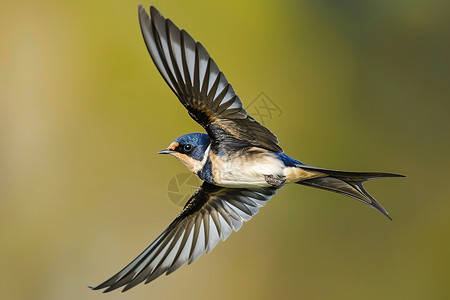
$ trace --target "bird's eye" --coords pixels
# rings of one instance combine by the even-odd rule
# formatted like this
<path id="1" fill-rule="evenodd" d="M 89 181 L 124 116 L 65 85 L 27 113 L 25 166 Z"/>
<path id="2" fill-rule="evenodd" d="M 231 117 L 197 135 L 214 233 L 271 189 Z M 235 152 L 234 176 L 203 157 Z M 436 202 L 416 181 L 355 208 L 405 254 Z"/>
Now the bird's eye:
<path id="1" fill-rule="evenodd" d="M 192 145 L 190 144 L 185 144 L 183 147 L 184 152 L 190 152 L 192 149 Z"/>

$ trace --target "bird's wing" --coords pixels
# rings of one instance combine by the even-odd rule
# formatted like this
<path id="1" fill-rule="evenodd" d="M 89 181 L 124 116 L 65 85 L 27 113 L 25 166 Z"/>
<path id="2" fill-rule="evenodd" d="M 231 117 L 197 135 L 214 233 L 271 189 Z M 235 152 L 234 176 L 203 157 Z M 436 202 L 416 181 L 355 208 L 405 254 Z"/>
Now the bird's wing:
<path id="1" fill-rule="evenodd" d="M 245 189 L 247 188 L 223 188 L 204 182 L 195 192 L 177 217 L 150 246 L 127 266 L 115 275 L 93 289 L 102 289 L 106 288 L 105 293 L 124 286 L 123 292 L 146 280 L 147 284 L 164 273 L 168 275 L 188 261 L 188 265 L 193 262 L 204 253 L 209 253 L 217 244 L 220 240 L 225 241 L 233 231 L 238 231 L 244 222 L 250 220 L 258 211 L 276 192 L 276 188 L 270 187 Z"/>
<path id="2" fill-rule="evenodd" d="M 211 139 L 223 142 L 229 141 L 230 136 L 238 140 L 247 142 L 255 146 L 278 152 L 283 152 L 278 145 L 278 139 L 273 133 L 247 114 L 233 88 L 201 43 L 195 41 L 185 30 L 181 30 L 169 19 L 165 19 L 156 8 L 150 6 L 150 19 L 144 7 L 139 4 L 139 17 L 142 33 L 149 52 L 156 66 L 169 86 L 189 112 L 190 116 L 202 126 L 208 133 Z"/>

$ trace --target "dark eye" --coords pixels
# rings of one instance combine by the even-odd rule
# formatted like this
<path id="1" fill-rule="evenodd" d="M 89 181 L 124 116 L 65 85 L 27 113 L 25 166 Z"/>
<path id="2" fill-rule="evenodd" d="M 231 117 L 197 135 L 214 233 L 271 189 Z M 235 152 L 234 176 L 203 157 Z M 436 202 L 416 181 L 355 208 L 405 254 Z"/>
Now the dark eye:
<path id="1" fill-rule="evenodd" d="M 185 144 L 183 147 L 184 152 L 186 152 L 186 153 L 191 151 L 192 149 L 192 145 L 190 144 Z"/>

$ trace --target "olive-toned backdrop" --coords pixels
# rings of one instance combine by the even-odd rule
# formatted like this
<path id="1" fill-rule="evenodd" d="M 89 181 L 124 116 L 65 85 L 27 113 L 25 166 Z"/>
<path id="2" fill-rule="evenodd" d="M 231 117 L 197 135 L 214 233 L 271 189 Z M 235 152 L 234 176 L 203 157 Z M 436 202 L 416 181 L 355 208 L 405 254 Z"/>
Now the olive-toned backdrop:
<path id="1" fill-rule="evenodd" d="M 218 4 L 207 1 L 145 1 L 146 8 L 151 4 L 203 43 L 247 106 L 262 93 L 277 111 L 263 121 L 277 135 L 286 154 L 310 165 L 344 170 L 397 172 L 409 176 L 405 179 L 387 179 L 366 183 L 367 188 L 389 212 L 394 221 L 348 197 L 300 186 L 287 186 L 280 191 L 254 219 L 209 254 L 171 275 L 123 293 L 117 292 L 106 295 L 87 289 L 114 274 L 142 251 L 181 211 L 168 196 L 168 186 L 174 176 L 187 170 L 173 158 L 155 154 L 179 135 L 203 130 L 191 120 L 154 67 L 142 39 L 137 16 L 137 1 L 17 1 L 5 0 L 0 6 L 0 258 L 0 288 L 3 299 L 418 299 L 450 299 L 450 230 L 449 155 L 450 151 L 449 48 L 450 11 L 446 1 L 222 1 Z M 185 185 L 179 193 L 190 192 Z"/>

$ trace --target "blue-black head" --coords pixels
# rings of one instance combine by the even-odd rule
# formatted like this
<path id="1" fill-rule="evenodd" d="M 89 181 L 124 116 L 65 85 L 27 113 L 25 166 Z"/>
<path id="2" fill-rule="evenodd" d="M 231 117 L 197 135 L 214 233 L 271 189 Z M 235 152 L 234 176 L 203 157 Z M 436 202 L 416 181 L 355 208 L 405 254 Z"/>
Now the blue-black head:
<path id="1" fill-rule="evenodd" d="M 209 135 L 202 133 L 189 133 L 181 136 L 177 138 L 165 149 L 157 153 L 160 154 L 169 154 L 175 157 L 183 163 L 191 172 L 196 173 L 202 168 L 205 162 L 204 158 L 207 153 L 205 153 L 210 143 Z"/>

